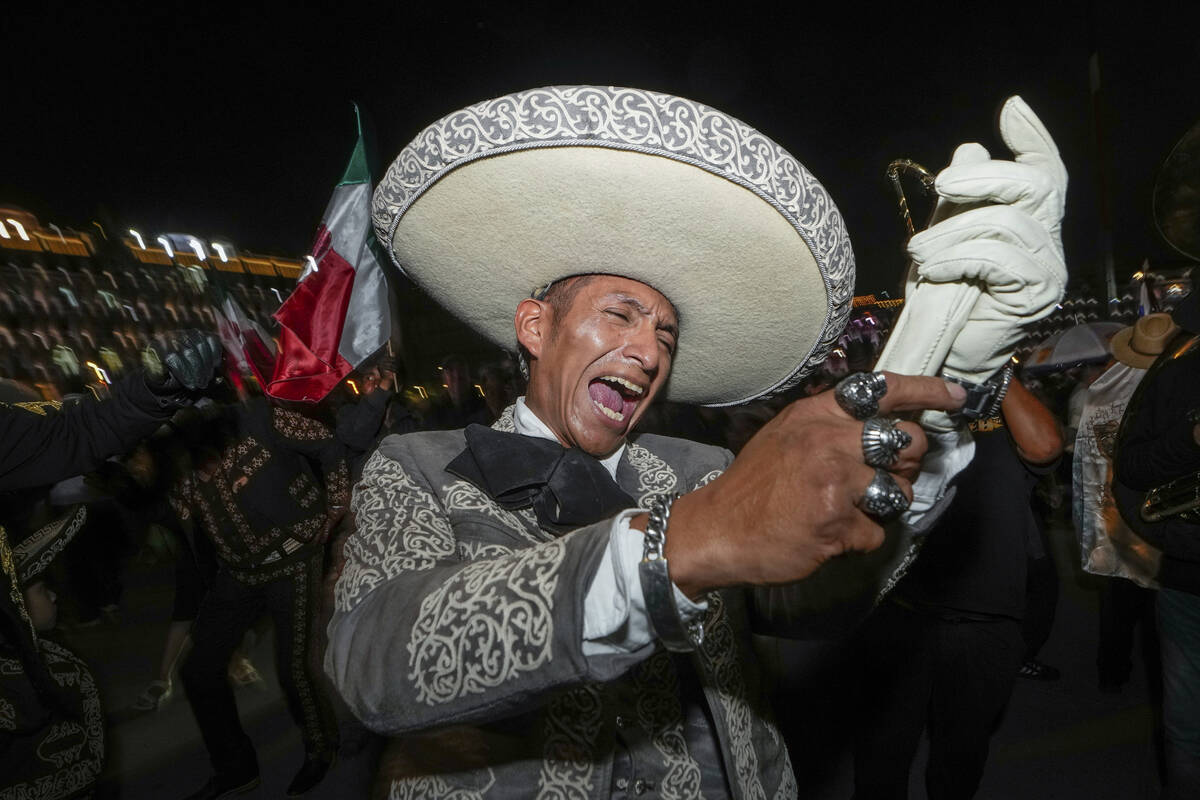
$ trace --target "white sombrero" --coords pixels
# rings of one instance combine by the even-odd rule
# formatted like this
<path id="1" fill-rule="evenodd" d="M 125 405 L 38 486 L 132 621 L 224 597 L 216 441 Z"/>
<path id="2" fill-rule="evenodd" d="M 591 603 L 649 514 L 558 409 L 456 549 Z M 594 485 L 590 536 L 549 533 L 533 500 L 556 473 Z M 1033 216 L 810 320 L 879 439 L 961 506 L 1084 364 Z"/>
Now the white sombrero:
<path id="1" fill-rule="evenodd" d="M 537 287 L 573 274 L 606 273 L 632 278 L 656 288 L 672 301 L 680 315 L 679 347 L 665 395 L 670 400 L 716 406 L 741 403 L 791 387 L 823 359 L 845 325 L 853 293 L 855 259 L 841 216 L 820 182 L 774 141 L 726 114 L 682 98 L 635 89 L 577 86 L 534 89 L 486 101 L 446 116 L 421 132 L 395 159 L 374 193 L 373 218 L 379 240 L 388 247 L 397 266 L 447 309 L 499 345 L 515 350 L 514 310 Z"/>

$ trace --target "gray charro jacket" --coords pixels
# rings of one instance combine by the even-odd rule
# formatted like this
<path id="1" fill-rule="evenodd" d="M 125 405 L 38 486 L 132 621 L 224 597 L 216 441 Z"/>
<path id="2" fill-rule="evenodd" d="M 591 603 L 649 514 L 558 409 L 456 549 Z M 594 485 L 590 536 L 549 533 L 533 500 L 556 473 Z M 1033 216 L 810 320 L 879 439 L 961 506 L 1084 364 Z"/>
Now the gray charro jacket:
<path id="1" fill-rule="evenodd" d="M 709 593 L 705 643 L 691 658 L 714 730 L 705 738 L 719 752 L 693 752 L 695 716 L 682 709 L 679 670 L 663 648 L 650 645 L 630 654 L 586 657 L 582 653 L 584 599 L 609 539 L 609 520 L 556 536 L 539 528 L 532 511 L 507 512 L 480 490 L 443 469 L 466 446 L 462 430 L 387 437 L 366 465 L 351 504 L 357 527 L 344 547 L 345 566 L 337 585 L 324 667 L 355 714 L 376 732 L 406 735 L 394 746 L 388 769 L 394 798 L 608 798 L 612 794 L 619 725 L 642 731 L 641 773 L 655 775 L 653 796 L 695 799 L 721 768 L 733 798 L 756 800 L 796 797 L 796 785 L 783 741 L 772 719 L 751 646 L 751 617 L 774 621 L 759 631 L 787 633 L 802 616 L 789 612 L 787 598 L 732 589 Z M 618 467 L 617 482 L 644 507 L 653 494 L 694 490 L 717 477 L 733 459 L 729 451 L 672 438 L 644 435 L 632 437 Z M 513 431 L 510 408 L 493 427 Z"/>

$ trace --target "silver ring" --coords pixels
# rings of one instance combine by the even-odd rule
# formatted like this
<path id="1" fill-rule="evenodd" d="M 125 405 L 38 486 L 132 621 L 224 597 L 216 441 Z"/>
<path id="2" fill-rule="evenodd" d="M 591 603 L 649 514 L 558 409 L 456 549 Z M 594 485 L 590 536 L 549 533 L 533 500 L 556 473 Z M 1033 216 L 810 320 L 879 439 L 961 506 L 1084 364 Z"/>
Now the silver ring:
<path id="1" fill-rule="evenodd" d="M 896 420 L 879 417 L 873 417 L 865 421 L 861 438 L 864 460 L 867 465 L 878 467 L 890 467 L 900 459 L 900 451 L 911 444 L 912 438 L 910 434 L 899 428 Z"/>
<path id="2" fill-rule="evenodd" d="M 857 420 L 865 420 L 878 414 L 878 402 L 887 392 L 886 378 L 882 372 L 866 373 L 859 372 L 849 375 L 840 381 L 834 391 L 837 403 L 845 412 Z"/>
<path id="3" fill-rule="evenodd" d="M 903 493 L 891 474 L 885 470 L 876 467 L 874 478 L 867 487 L 860 505 L 863 511 L 879 518 L 889 518 L 908 509 L 910 501 Z"/>

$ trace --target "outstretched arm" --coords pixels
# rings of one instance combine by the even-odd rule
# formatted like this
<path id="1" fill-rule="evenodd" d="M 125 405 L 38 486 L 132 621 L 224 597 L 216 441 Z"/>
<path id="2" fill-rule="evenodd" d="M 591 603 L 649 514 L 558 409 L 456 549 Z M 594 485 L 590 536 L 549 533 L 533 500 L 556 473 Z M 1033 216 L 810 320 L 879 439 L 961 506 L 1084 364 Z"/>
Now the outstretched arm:
<path id="1" fill-rule="evenodd" d="M 141 372 L 128 376 L 113 386 L 111 397 L 103 401 L 87 399 L 46 414 L 0 404 L 0 490 L 12 490 L 46 485 L 94 469 L 108 457 L 123 452 L 154 431 L 179 408 L 174 393 L 161 394 L 151 389 Z"/>

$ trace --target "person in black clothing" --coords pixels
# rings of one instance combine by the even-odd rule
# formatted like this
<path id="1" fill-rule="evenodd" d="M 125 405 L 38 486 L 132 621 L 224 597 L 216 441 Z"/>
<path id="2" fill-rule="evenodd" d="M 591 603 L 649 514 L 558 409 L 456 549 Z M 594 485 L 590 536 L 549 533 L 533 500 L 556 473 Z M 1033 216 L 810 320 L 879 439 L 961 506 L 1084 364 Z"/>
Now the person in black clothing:
<path id="1" fill-rule="evenodd" d="M 384 435 L 409 433 L 419 429 L 416 420 L 404 406 L 402 399 L 393 390 L 402 382 L 397 376 L 397 362 L 393 356 L 383 355 L 369 368 L 362 370 L 362 390 L 356 401 L 342 405 L 336 412 L 335 435 L 350 453 L 352 482 L 356 482 L 367 457 Z"/>
<path id="2" fill-rule="evenodd" d="M 1174 340 L 1140 384 L 1125 413 L 1119 434 L 1114 462 L 1114 495 L 1128 525 L 1162 553 L 1155 578 L 1161 587 L 1155 604 L 1161 650 L 1166 768 L 1165 800 L 1200 797 L 1200 512 L 1191 511 L 1148 526 L 1139 518 L 1140 493 L 1200 471 L 1200 338 L 1185 332 Z M 1187 302 L 1193 313 L 1175 314 L 1175 319 L 1185 331 L 1200 329 L 1193 315 L 1198 299 L 1194 294 Z"/>
<path id="3" fill-rule="evenodd" d="M 910 766 L 923 729 L 928 728 L 931 744 L 925 784 L 931 800 L 973 797 L 986 764 L 990 735 L 1011 693 L 1026 649 L 1020 624 L 1025 611 L 1027 551 L 1037 532 L 1029 502 L 1039 474 L 1052 469 L 1063 445 L 1054 416 L 1014 378 L 999 415 L 971 424 L 977 446 L 973 462 L 957 479 L 957 494 L 950 508 L 928 536 L 920 556 L 892 595 L 865 623 L 851 649 L 861 670 L 855 737 L 855 799 L 907 798 Z"/>
<path id="4" fill-rule="evenodd" d="M 226 675 L 230 657 L 248 628 L 266 610 L 275 622 L 276 666 L 290 712 L 301 731 L 306 753 L 305 761 L 288 789 L 289 796 L 299 796 L 321 781 L 332 764 L 337 746 L 336 723 L 314 660 L 313 646 L 324 562 L 324 542 L 348 503 L 349 485 L 345 451 L 328 427 L 297 412 L 274 406 L 260 398 L 224 407 L 212 430 L 220 448 L 175 487 L 170 498 L 181 520 L 212 540 L 218 560 L 217 574 L 201 605 L 192 630 L 193 651 L 179 673 L 212 763 L 213 775 L 190 799 L 217 798 L 253 788 L 260 781 L 255 749 L 240 725 L 235 700 Z M 320 463 L 319 476 L 311 463 Z"/>
<path id="5" fill-rule="evenodd" d="M 103 727 L 95 723 L 100 713 L 94 685 L 84 663 L 64 648 L 45 642 L 37 631 L 38 610 L 26 606 L 36 576 L 58 549 L 43 545 L 52 538 L 63 543 L 70 537 L 42 528 L 28 536 L 20 531 L 21 546 L 14 552 L 4 527 L 0 527 L 0 672 L 4 684 L 0 696 L 0 794 L 22 796 L 34 781 L 42 798 L 68 797 L 88 789 L 99 775 L 103 754 Z M 113 387 L 110 398 L 102 402 L 87 399 L 69 406 L 47 403 L 0 404 L 0 489 L 7 501 L 17 497 L 29 504 L 35 496 L 32 491 L 96 467 L 106 458 L 123 451 L 152 432 L 188 400 L 188 393 L 206 386 L 221 355 L 214 340 L 197 333 L 184 335 L 162 344 L 159 354 L 167 369 L 154 376 L 134 372 Z M 65 686 L 84 692 L 83 703 L 74 702 Z M 66 730 L 79 747 L 62 747 Z M 59 747 L 43 747 L 39 742 L 58 742 Z M 91 686 L 91 700 L 83 688 L 85 682 Z"/>

